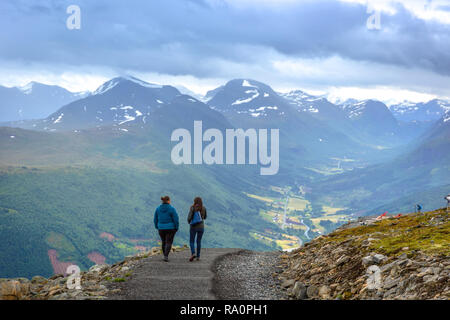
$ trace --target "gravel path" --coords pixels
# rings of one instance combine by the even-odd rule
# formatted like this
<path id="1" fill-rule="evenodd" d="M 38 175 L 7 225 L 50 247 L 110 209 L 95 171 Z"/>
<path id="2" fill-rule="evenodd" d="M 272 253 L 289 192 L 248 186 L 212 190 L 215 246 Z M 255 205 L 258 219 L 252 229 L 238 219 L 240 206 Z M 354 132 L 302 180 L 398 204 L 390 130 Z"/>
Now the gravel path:
<path id="1" fill-rule="evenodd" d="M 225 255 L 216 261 L 213 270 L 215 274 L 213 281 L 213 292 L 218 299 L 226 300 L 230 299 L 245 300 L 278 300 L 287 298 L 285 294 L 281 289 L 279 281 L 274 276 L 282 271 L 278 268 L 280 252 L 258 252 L 243 250 L 236 253 L 232 253 Z"/>
<path id="2" fill-rule="evenodd" d="M 216 260 L 225 255 L 238 252 L 242 249 L 216 249 L 202 248 L 202 258 L 198 261 L 189 262 L 190 250 L 170 253 L 169 258 L 169 262 L 164 262 L 161 255 L 152 256 L 143 260 L 132 270 L 131 275 L 125 282 L 117 283 L 110 283 L 109 289 L 118 289 L 121 291 L 108 297 L 108 299 L 125 300 L 203 300 L 217 299 L 212 292 L 214 274 L 213 269 Z"/>
<path id="3" fill-rule="evenodd" d="M 108 284 L 110 290 L 120 289 L 107 297 L 108 299 L 119 300 L 170 300 L 174 299 L 189 300 L 207 300 L 214 299 L 227 300 L 231 299 L 248 300 L 271 300 L 286 299 L 285 295 L 281 289 L 279 281 L 273 276 L 282 270 L 278 270 L 280 252 L 257 252 L 239 249 L 202 249 L 202 257 L 200 261 L 189 262 L 190 250 L 171 253 L 169 257 L 170 262 L 162 262 L 162 256 L 158 255 L 143 259 L 131 270 L 131 276 L 124 282 Z"/>

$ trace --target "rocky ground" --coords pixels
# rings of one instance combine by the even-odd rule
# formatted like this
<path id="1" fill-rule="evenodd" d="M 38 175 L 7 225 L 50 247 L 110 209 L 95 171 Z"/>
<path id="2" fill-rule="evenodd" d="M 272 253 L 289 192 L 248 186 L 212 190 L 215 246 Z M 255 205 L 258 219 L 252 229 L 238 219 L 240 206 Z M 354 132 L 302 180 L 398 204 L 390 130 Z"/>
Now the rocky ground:
<path id="1" fill-rule="evenodd" d="M 246 300 L 275 300 L 286 299 L 287 295 L 281 288 L 281 283 L 276 276 L 282 271 L 280 267 L 280 252 L 257 252 L 244 250 L 237 253 L 226 255 L 217 261 L 213 269 L 215 274 L 213 291 L 219 299 Z"/>
<path id="2" fill-rule="evenodd" d="M 74 288 L 69 290 L 69 287 L 75 286 L 76 282 L 61 274 L 54 275 L 48 279 L 40 276 L 35 276 L 30 280 L 25 278 L 7 279 L 0 279 L 0 300 L 99 300 L 107 298 L 107 296 L 118 293 L 109 289 L 111 283 L 117 283 L 124 282 L 131 276 L 134 269 L 139 264 L 142 259 L 155 255 L 159 255 L 161 251 L 159 247 L 155 247 L 148 252 L 142 253 L 132 256 L 126 257 L 124 260 L 112 265 L 94 265 L 87 271 L 80 273 L 80 283 L 81 289 Z M 180 251 L 186 248 L 173 247 L 171 251 Z M 68 285 L 69 282 L 72 286 Z"/>
<path id="3" fill-rule="evenodd" d="M 360 226 L 351 225 L 345 226 L 327 236 L 321 236 L 295 251 L 281 256 L 283 266 L 285 270 L 279 277 L 290 299 L 446 299 L 450 299 L 450 248 L 449 215 L 444 209 L 433 212 L 407 215 L 397 218 L 392 217 L 379 221 L 374 220 L 366 222 Z"/>
<path id="4" fill-rule="evenodd" d="M 214 277 L 214 265 L 216 261 L 227 255 L 241 251 L 241 249 L 219 248 L 202 248 L 201 256 L 201 260 L 188 261 L 191 255 L 190 250 L 171 253 L 169 257 L 169 262 L 164 262 L 161 256 L 154 256 L 144 259 L 134 268 L 131 276 L 124 282 L 117 282 L 108 284 L 111 294 L 108 295 L 108 299 L 119 300 L 185 300 L 196 301 L 214 300 L 218 297 L 213 293 Z M 114 293 L 118 288 L 119 292 Z"/>

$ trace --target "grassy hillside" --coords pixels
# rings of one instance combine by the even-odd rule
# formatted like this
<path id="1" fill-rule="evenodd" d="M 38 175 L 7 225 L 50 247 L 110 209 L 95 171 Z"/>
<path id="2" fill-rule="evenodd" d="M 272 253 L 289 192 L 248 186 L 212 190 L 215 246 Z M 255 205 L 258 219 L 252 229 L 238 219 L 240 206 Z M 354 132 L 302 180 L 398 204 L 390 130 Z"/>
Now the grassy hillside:
<path id="1" fill-rule="evenodd" d="M 153 213 L 162 194 L 170 194 L 180 216 L 180 230 L 176 238 L 175 244 L 188 243 L 188 225 L 186 221 L 188 210 L 194 196 L 201 195 L 208 209 L 209 214 L 204 242 L 205 247 L 243 247 L 262 250 L 271 248 L 249 237 L 249 230 L 264 230 L 269 224 L 259 217 L 259 204 L 241 193 L 237 184 L 234 192 L 219 182 L 211 180 L 212 176 L 198 170 L 177 169 L 165 174 L 157 174 L 146 171 L 128 169 L 72 168 L 68 167 L 57 169 L 16 169 L 2 170 L 0 177 L 0 213 L 1 217 L 0 232 L 0 273 L 1 277 L 29 276 L 40 274 L 47 276 L 52 273 L 46 250 L 55 249 L 59 253 L 58 261 L 70 261 L 86 268 L 94 263 L 87 258 L 88 254 L 95 251 L 106 257 L 106 263 L 112 263 L 136 251 L 135 246 L 140 245 L 147 247 L 157 245 L 158 237 L 153 225 Z M 99 236 L 103 233 L 112 234 L 115 238 L 112 242 Z"/>

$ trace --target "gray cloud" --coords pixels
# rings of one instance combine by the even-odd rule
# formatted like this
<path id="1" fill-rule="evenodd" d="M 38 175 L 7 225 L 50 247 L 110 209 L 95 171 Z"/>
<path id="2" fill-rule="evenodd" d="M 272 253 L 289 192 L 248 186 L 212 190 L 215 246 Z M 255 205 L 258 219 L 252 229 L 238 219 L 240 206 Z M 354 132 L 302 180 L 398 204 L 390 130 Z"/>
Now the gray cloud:
<path id="1" fill-rule="evenodd" d="M 39 5 L 28 1 L 0 1 L 0 59 L 4 61 L 22 61 L 26 63 L 81 65 L 93 65 L 109 67 L 115 70 L 134 70 L 142 72 L 154 72 L 174 75 L 189 74 L 198 77 L 220 77 L 225 70 L 220 70 L 225 61 L 235 65 L 255 65 L 251 68 L 264 68 L 268 58 L 275 53 L 294 58 L 325 58 L 336 55 L 355 61 L 379 63 L 410 68 L 421 68 L 446 76 L 450 76 L 450 26 L 430 21 L 420 20 L 400 6 L 394 16 L 382 15 L 382 31 L 371 31 L 366 28 L 367 12 L 363 5 L 327 0 L 313 0 L 274 6 L 259 5 L 235 7 L 219 1 L 211 2 L 196 0 L 113 1 L 109 0 L 83 1 L 39 1 Z M 70 31 L 65 28 L 66 9 L 69 4 L 77 4 L 81 7 L 82 19 L 82 30 Z"/>

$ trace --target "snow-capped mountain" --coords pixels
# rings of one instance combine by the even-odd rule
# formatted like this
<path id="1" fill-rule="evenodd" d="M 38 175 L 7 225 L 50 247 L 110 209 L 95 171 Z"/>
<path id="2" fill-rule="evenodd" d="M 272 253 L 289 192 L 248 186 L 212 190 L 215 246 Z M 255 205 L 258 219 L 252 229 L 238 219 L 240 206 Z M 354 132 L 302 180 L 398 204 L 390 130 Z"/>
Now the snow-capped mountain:
<path id="1" fill-rule="evenodd" d="M 406 101 L 400 104 L 390 106 L 390 109 L 396 118 L 402 121 L 435 121 L 441 118 L 447 110 L 450 110 L 450 102 L 437 99 L 435 99 L 425 103 L 415 103 Z"/>
<path id="2" fill-rule="evenodd" d="M 114 125 L 122 128 L 128 124 L 138 122 L 142 125 L 146 123 L 152 111 L 171 101 L 176 96 L 181 94 L 177 89 L 171 86 L 165 86 L 148 83 L 139 79 L 131 77 L 118 77 L 104 83 L 88 97 L 73 102 L 62 107 L 45 119 L 34 125 L 36 129 L 48 131 L 65 130 L 72 130 L 109 125 Z"/>
<path id="3" fill-rule="evenodd" d="M 313 114 L 317 114 L 321 112 L 321 109 L 330 107 L 336 107 L 325 98 L 326 97 L 321 96 L 317 96 L 311 95 L 303 91 L 299 90 L 294 90 L 287 93 L 277 93 L 281 96 L 288 100 L 289 100 L 290 104 L 294 106 L 298 111 L 308 112 Z"/>
<path id="4" fill-rule="evenodd" d="M 378 145 L 393 146 L 406 142 L 413 139 L 422 133 L 426 128 L 417 128 L 417 126 L 401 126 L 393 116 L 385 104 L 381 102 L 372 100 L 360 101 L 353 99 L 346 100 L 342 104 L 338 105 L 332 103 L 323 96 L 314 96 L 298 90 L 282 94 L 299 112 L 307 113 L 311 115 L 315 118 L 324 122 L 329 126 L 343 133 L 361 143 L 371 145 Z"/>
<path id="5" fill-rule="evenodd" d="M 318 109 L 314 107 L 313 103 L 321 98 L 306 93 L 306 92 L 299 90 L 294 90 L 287 93 L 277 93 L 281 96 L 285 98 L 291 102 L 289 103 L 295 106 L 300 110 L 303 111 L 307 111 L 312 113 L 316 113 L 320 111 Z"/>
<path id="6" fill-rule="evenodd" d="M 87 96 L 89 92 L 71 92 L 58 86 L 41 84 L 37 82 L 32 82 L 22 87 L 11 87 L 11 88 L 0 86 L 0 122 L 25 120 L 34 119 L 40 119 L 46 117 L 63 105 Z"/>
<path id="7" fill-rule="evenodd" d="M 345 112 L 340 108 L 326 99 L 324 96 L 316 96 L 308 94 L 300 90 L 296 90 L 288 93 L 280 93 L 281 96 L 288 100 L 290 104 L 299 112 L 305 112 L 310 114 L 314 117 L 325 122 L 332 127 L 339 128 L 344 130 L 349 129 L 350 123 Z"/>
<path id="8" fill-rule="evenodd" d="M 379 101 L 373 100 L 364 100 L 366 101 L 357 102 L 352 104 L 350 103 L 342 105 L 340 106 L 346 113 L 349 118 L 353 121 L 359 122 L 363 125 L 372 124 L 378 125 L 382 125 L 385 129 L 390 128 L 394 129 L 398 126 L 398 122 L 385 104 Z"/>
<path id="9" fill-rule="evenodd" d="M 288 162 L 292 161 L 292 165 L 296 165 L 293 155 L 303 155 L 305 160 L 308 154 L 313 154 L 316 150 L 323 158 L 319 161 L 324 161 L 333 154 L 348 155 L 361 150 L 359 144 L 344 133 L 315 117 L 316 113 L 312 112 L 305 112 L 299 108 L 298 104 L 281 96 L 266 84 L 250 79 L 236 79 L 228 82 L 223 86 L 216 88 L 206 95 L 211 98 L 207 103 L 213 109 L 221 112 L 236 128 L 275 128 L 280 130 L 280 149 L 284 150 Z M 337 111 L 343 113 L 340 109 L 334 106 Z"/>
<path id="10" fill-rule="evenodd" d="M 247 119 L 251 118 L 274 121 L 278 119 L 286 118 L 290 111 L 285 100 L 278 95 L 275 91 L 267 85 L 257 81 L 248 79 L 236 79 L 230 81 L 225 85 L 218 88 L 207 93 L 206 97 L 211 97 L 207 102 L 212 108 L 235 118 Z"/>

